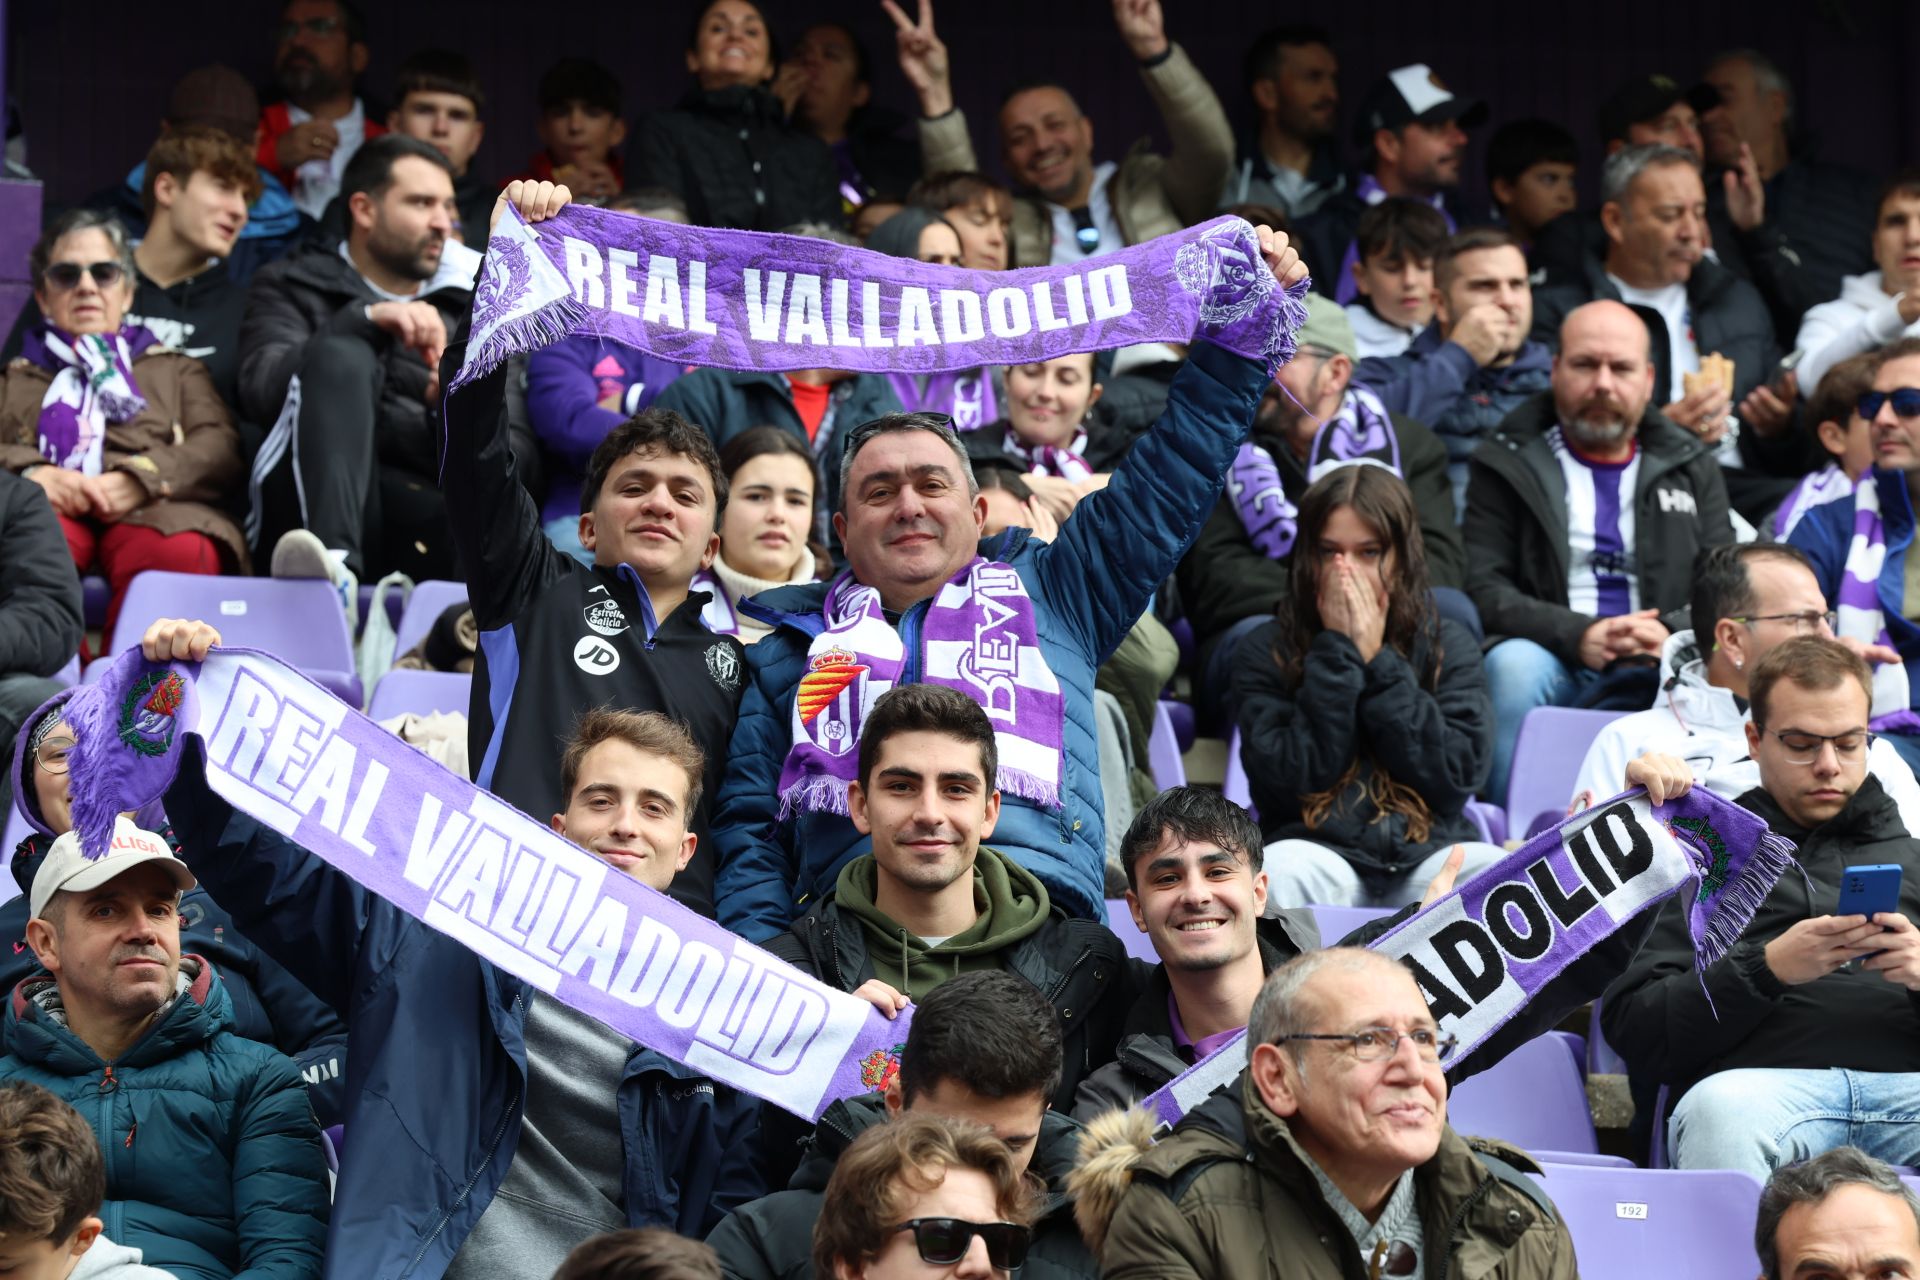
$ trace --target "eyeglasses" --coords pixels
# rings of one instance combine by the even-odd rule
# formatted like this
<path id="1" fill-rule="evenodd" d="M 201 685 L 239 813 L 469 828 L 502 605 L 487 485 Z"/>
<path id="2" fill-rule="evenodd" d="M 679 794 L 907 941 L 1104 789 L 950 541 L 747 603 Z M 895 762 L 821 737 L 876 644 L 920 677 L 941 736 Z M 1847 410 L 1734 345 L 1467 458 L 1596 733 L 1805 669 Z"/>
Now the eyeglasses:
<path id="1" fill-rule="evenodd" d="M 102 289 L 111 288 L 123 278 L 123 267 L 118 261 L 101 261 L 83 265 L 65 262 L 51 264 L 44 269 L 43 279 L 60 291 L 69 291 L 78 286 L 84 273 L 91 276 L 96 286 Z"/>
<path id="2" fill-rule="evenodd" d="M 1412 1041 L 1421 1059 L 1427 1062 L 1439 1062 L 1451 1055 L 1458 1043 L 1458 1037 L 1452 1034 L 1442 1035 L 1437 1029 L 1422 1028 L 1402 1033 L 1386 1027 L 1371 1027 L 1352 1033 L 1302 1033 L 1280 1036 L 1273 1043 L 1304 1040 L 1315 1041 L 1344 1042 L 1349 1046 L 1355 1058 L 1362 1062 L 1384 1061 L 1395 1056 L 1403 1039 Z"/>
<path id="3" fill-rule="evenodd" d="M 1093 255 L 1099 249 L 1101 242 L 1101 231 L 1094 221 L 1090 209 L 1083 207 L 1070 211 L 1074 221 L 1076 241 L 1082 253 L 1086 255 Z"/>
<path id="4" fill-rule="evenodd" d="M 1796 634 L 1816 634 L 1823 622 L 1829 631 L 1837 631 L 1837 613 L 1833 611 L 1809 611 L 1797 613 L 1789 613 L 1733 618 L 1729 620 L 1750 626 L 1756 623 L 1770 621 L 1779 621 L 1791 624 Z"/>
<path id="5" fill-rule="evenodd" d="M 40 768 L 51 775 L 63 775 L 69 772 L 69 755 L 76 744 L 72 737 L 53 737 L 42 742 L 36 751 L 35 758 Z"/>
<path id="6" fill-rule="evenodd" d="M 1787 752 L 1785 759 L 1788 764 L 1805 765 L 1813 763 L 1819 756 L 1823 745 L 1831 744 L 1838 760 L 1845 762 L 1853 761 L 1869 748 L 1876 735 L 1865 731 L 1856 731 L 1835 735 L 1819 735 L 1789 730 L 1784 732 L 1768 729 L 1766 733 L 1772 734 Z"/>
<path id="7" fill-rule="evenodd" d="M 298 22 L 285 22 L 277 29 L 278 40 L 283 43 L 297 38 L 302 32 L 318 38 L 326 38 L 341 30 L 343 24 L 339 18 L 334 16 L 317 16 Z"/>
<path id="8" fill-rule="evenodd" d="M 978 1223 L 956 1218 L 935 1217 L 914 1219 L 897 1225 L 889 1234 L 912 1230 L 920 1259 L 933 1266 L 952 1265 L 963 1259 L 976 1235 L 985 1243 L 990 1264 L 998 1270 L 1008 1272 L 1019 1269 L 1024 1263 L 1030 1243 L 1030 1228 L 1009 1222 Z"/>
<path id="9" fill-rule="evenodd" d="M 1895 416 L 1905 419 L 1920 416 L 1920 388 L 1907 387 L 1888 391 L 1870 391 L 1862 394 L 1857 401 L 1856 409 L 1860 417 L 1869 421 L 1877 417 L 1882 406 L 1891 401 Z"/>
<path id="10" fill-rule="evenodd" d="M 1413 1248 L 1403 1241 L 1382 1241 L 1377 1242 L 1371 1251 L 1368 1261 L 1368 1280 L 1378 1280 L 1382 1277 L 1410 1276 L 1414 1274 L 1417 1261 Z"/>

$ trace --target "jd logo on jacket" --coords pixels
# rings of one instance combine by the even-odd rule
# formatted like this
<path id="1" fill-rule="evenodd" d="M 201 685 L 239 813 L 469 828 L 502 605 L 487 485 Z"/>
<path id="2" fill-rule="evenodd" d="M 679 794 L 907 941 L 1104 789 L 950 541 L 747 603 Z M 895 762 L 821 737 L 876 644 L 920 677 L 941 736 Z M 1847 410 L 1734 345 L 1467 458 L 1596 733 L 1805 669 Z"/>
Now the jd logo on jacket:
<path id="1" fill-rule="evenodd" d="M 596 636 L 588 635 L 580 638 L 574 647 L 573 656 L 577 666 L 586 673 L 594 675 L 606 675 L 618 669 L 620 662 L 620 656 L 617 650 L 607 641 Z"/>

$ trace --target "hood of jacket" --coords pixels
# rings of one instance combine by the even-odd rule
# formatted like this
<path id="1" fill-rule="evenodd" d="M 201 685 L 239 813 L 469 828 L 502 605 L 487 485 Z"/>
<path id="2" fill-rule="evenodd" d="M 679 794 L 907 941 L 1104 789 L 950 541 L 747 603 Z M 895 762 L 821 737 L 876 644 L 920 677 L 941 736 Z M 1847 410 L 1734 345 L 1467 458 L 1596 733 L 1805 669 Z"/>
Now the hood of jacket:
<path id="1" fill-rule="evenodd" d="M 345 302 L 351 299 L 375 300 L 376 296 L 364 278 L 342 252 L 340 242 L 311 240 L 297 248 L 286 259 L 285 277 Z M 451 237 L 445 242 L 441 259 L 434 275 L 423 286 L 414 300 L 428 301 L 443 293 L 471 292 L 481 255 Z"/>
<path id="2" fill-rule="evenodd" d="M 869 937 L 869 953 L 884 974 L 902 973 L 907 981 L 903 989 L 916 1000 L 959 972 L 963 961 L 994 955 L 1038 931 L 1050 916 L 1051 904 L 1046 888 L 1034 875 L 991 848 L 980 847 L 972 873 L 974 903 L 979 915 L 973 925 L 933 947 L 883 914 L 874 904 L 878 867 L 872 854 L 854 859 L 841 870 L 834 895 L 841 908 L 858 920 Z"/>
<path id="3" fill-rule="evenodd" d="M 1876 269 L 1862 274 L 1843 276 L 1838 301 L 1863 312 L 1874 310 L 1886 304 L 1891 296 L 1883 288 L 1883 273 Z"/>
<path id="4" fill-rule="evenodd" d="M 12 761 L 12 782 L 15 808 L 41 835 L 51 837 L 55 835 L 41 812 L 32 778 L 33 760 L 27 746 L 35 730 L 48 715 L 56 714 L 77 689 L 71 687 L 57 692 L 24 721 L 16 737 Z M 23 892 L 27 884 L 22 881 Z"/>
<path id="5" fill-rule="evenodd" d="M 1660 686 L 1670 707 L 1681 722 L 1693 730 L 1736 736 L 1743 734 L 1746 712 L 1739 699 L 1729 690 L 1712 684 L 1708 678 L 1706 661 L 1691 629 L 1673 632 L 1662 645 L 1659 676 Z"/>
<path id="6" fill-rule="evenodd" d="M 191 953 L 181 955 L 174 996 L 159 1012 L 143 1036 L 114 1061 L 115 1066 L 142 1068 L 203 1046 L 220 1032 L 231 1028 L 231 1004 L 213 964 Z M 3 1040 L 8 1052 L 58 1075 L 87 1075 L 99 1070 L 104 1063 L 70 1028 L 54 976 L 42 972 L 23 980 L 14 990 L 6 1008 Z"/>
<path id="7" fill-rule="evenodd" d="M 1738 798 L 1736 803 L 1765 820 L 1770 830 L 1792 841 L 1804 856 L 1811 847 L 1835 846 L 1844 850 L 1873 842 L 1909 838 L 1896 801 L 1886 793 L 1878 778 L 1869 772 L 1843 809 L 1831 819 L 1812 828 L 1802 826 L 1785 812 L 1764 788 L 1757 787 Z"/>

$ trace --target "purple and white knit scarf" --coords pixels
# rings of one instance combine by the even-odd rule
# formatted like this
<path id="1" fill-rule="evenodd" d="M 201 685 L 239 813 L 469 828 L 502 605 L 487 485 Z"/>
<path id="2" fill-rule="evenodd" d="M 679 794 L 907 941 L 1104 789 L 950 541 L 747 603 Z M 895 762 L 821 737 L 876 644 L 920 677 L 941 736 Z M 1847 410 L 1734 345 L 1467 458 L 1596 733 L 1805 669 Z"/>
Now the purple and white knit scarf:
<path id="1" fill-rule="evenodd" d="M 989 369 L 979 369 L 918 374 L 897 372 L 886 374 L 887 379 L 907 412 L 922 411 L 943 412 L 950 416 L 954 430 L 965 434 L 997 420 L 997 405 Z"/>
<path id="2" fill-rule="evenodd" d="M 38 421 L 38 445 L 41 456 L 54 465 L 93 476 L 102 472 L 106 425 L 126 421 L 148 407 L 132 376 L 131 364 L 138 355 L 157 342 L 156 336 L 143 326 L 125 326 L 111 334 L 70 335 L 51 325 L 43 325 L 26 334 L 21 354 L 31 362 L 55 374 L 43 399 Z"/>
<path id="3" fill-rule="evenodd" d="M 1887 553 L 1875 472 L 1869 470 L 1854 488 L 1854 526 L 1835 602 L 1838 637 L 1891 647 L 1891 640 L 1876 590 Z M 1920 732 L 1920 716 L 1911 709 L 1908 676 L 1904 663 L 1882 663 L 1874 668 L 1871 728 L 1878 732 Z"/>
<path id="4" fill-rule="evenodd" d="M 1308 450 L 1309 483 L 1342 465 L 1378 465 L 1402 475 L 1398 442 L 1385 406 L 1370 389 L 1350 386 L 1335 414 L 1321 425 Z M 1228 475 L 1227 492 L 1253 545 L 1270 559 L 1284 559 L 1296 541 L 1298 512 L 1287 495 L 1276 463 L 1268 449 L 1250 442 L 1240 446 Z"/>
<path id="5" fill-rule="evenodd" d="M 1006 454 L 1024 465 L 1029 474 L 1040 474 L 1075 482 L 1090 478 L 1094 473 L 1084 457 L 1089 437 L 1084 428 L 1078 430 L 1072 440 L 1063 446 L 1030 444 L 1022 440 L 1009 426 L 1003 445 Z"/>
<path id="6" fill-rule="evenodd" d="M 921 677 L 925 682 L 957 689 L 980 704 L 996 727 L 999 790 L 1057 809 L 1062 781 L 1064 699 L 1038 643 L 1033 604 L 1016 569 L 976 557 L 930 600 L 924 620 Z M 864 720 L 878 698 L 899 683 L 907 658 L 899 632 L 886 621 L 879 592 L 842 573 L 829 590 L 823 611 L 827 626 L 809 646 L 807 673 L 801 678 L 792 709 L 792 744 L 779 778 L 782 819 L 800 811 L 847 813 L 847 785 L 856 777 L 859 741 Z"/>
<path id="7" fill-rule="evenodd" d="M 696 571 L 689 584 L 689 591 L 706 590 L 710 595 L 708 602 L 702 607 L 701 620 L 706 629 L 716 634 L 738 636 L 740 629 L 737 614 L 718 577 L 711 569 Z"/>

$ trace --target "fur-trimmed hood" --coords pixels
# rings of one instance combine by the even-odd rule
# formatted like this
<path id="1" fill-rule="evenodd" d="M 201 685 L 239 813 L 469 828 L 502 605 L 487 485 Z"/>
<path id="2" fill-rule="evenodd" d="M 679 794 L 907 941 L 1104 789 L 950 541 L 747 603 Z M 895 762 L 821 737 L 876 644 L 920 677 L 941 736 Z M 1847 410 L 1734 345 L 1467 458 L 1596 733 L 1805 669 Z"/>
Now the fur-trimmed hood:
<path id="1" fill-rule="evenodd" d="M 1106 1112 L 1084 1125 L 1077 1168 L 1068 1176 L 1067 1189 L 1073 1200 L 1076 1222 L 1091 1251 L 1099 1257 L 1113 1216 L 1131 1182 L 1133 1165 L 1152 1148 L 1157 1123 L 1152 1114 L 1137 1106 Z"/>

